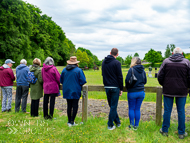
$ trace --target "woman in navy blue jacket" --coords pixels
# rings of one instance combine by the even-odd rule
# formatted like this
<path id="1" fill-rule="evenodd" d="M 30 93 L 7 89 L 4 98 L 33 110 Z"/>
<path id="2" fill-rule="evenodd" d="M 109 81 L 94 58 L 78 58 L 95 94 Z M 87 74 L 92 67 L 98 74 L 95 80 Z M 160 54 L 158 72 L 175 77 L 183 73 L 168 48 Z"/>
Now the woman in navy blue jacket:
<path id="1" fill-rule="evenodd" d="M 68 65 L 63 70 L 61 74 L 60 81 L 60 82 L 63 86 L 63 99 L 64 97 L 67 101 L 67 107 L 68 123 L 67 123 L 69 127 L 71 126 L 78 125 L 74 122 L 78 109 L 78 103 L 81 96 L 81 94 L 82 86 L 86 83 L 86 79 L 84 74 L 82 70 L 78 67 L 78 63 L 81 62 L 76 60 L 78 59 L 74 56 L 70 57 L 70 60 L 67 61 Z"/>
<path id="2" fill-rule="evenodd" d="M 138 128 L 141 114 L 140 109 L 142 102 L 143 101 L 145 97 L 144 86 L 146 84 L 147 80 L 143 65 L 141 65 L 141 61 L 140 58 L 136 57 L 133 57 L 131 61 L 131 65 L 125 80 L 127 91 L 128 89 L 128 97 L 129 115 L 130 124 L 129 126 L 130 130 L 132 127 L 135 131 Z M 136 78 L 137 78 L 137 82 L 131 87 L 130 88 L 129 81 L 130 77 L 132 76 L 132 69 L 133 67 L 133 72 Z M 135 124 L 134 122 L 135 119 Z"/>

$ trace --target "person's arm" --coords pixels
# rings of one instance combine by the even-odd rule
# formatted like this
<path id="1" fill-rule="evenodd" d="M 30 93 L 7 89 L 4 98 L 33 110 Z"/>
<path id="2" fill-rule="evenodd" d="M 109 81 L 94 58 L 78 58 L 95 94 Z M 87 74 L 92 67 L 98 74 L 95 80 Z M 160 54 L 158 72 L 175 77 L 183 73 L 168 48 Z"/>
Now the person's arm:
<path id="1" fill-rule="evenodd" d="M 130 68 L 126 76 L 125 83 L 126 88 L 128 89 L 129 85 L 129 81 L 131 76 L 132 76 L 132 72 L 131 68 Z"/>
<path id="2" fill-rule="evenodd" d="M 60 83 L 63 84 L 64 79 L 64 75 L 63 70 L 60 77 Z"/>
<path id="3" fill-rule="evenodd" d="M 42 84 L 43 83 L 42 74 L 41 72 L 43 71 L 39 70 L 38 77 L 38 81 Z"/>
<path id="4" fill-rule="evenodd" d="M 188 84 L 188 88 L 190 88 L 190 62 L 188 62 L 188 67 L 187 65 L 188 71 L 187 69 L 188 73 L 187 80 Z M 189 95 L 190 97 L 190 94 Z"/>
<path id="5" fill-rule="evenodd" d="M 85 84 L 86 82 L 86 78 L 83 71 L 81 69 L 80 71 L 79 75 L 80 73 L 79 82 L 81 83 L 79 83 L 81 86 Z"/>
<path id="6" fill-rule="evenodd" d="M 56 67 L 55 70 L 55 78 L 57 83 L 60 84 L 60 74 L 57 69 Z"/>
<path id="7" fill-rule="evenodd" d="M 147 82 L 146 72 L 144 70 L 144 84 L 148 83 Z"/>
<path id="8" fill-rule="evenodd" d="M 123 91 L 123 77 L 121 68 L 121 64 L 119 61 L 117 64 L 117 76 L 119 85 L 120 91 Z"/>
<path id="9" fill-rule="evenodd" d="M 12 81 L 16 80 L 15 79 L 15 78 L 12 68 L 10 71 L 9 69 L 9 74 L 11 78 Z"/>
<path id="10" fill-rule="evenodd" d="M 158 77 L 157 78 L 160 85 L 163 85 L 164 79 L 165 75 L 164 77 L 165 73 L 164 70 L 165 62 L 164 60 L 158 72 Z"/>

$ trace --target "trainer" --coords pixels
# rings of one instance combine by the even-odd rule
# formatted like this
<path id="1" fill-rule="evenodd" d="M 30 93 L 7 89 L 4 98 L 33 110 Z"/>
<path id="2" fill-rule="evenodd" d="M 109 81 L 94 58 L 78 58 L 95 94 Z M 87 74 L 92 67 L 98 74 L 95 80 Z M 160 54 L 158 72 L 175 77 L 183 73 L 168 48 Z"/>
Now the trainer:
<path id="1" fill-rule="evenodd" d="M 172 110 L 174 98 L 175 97 L 178 115 L 178 130 L 179 138 L 182 139 L 188 135 L 185 131 L 185 107 L 187 94 L 188 88 L 190 84 L 190 64 L 189 60 L 185 59 L 183 55 L 182 50 L 182 49 L 178 47 L 173 50 L 172 56 L 164 60 L 159 70 L 158 75 L 158 79 L 159 83 L 163 86 L 164 104 L 164 111 L 162 128 L 160 129 L 160 133 L 165 136 L 168 136 L 168 129 L 170 126 L 170 118 Z"/>

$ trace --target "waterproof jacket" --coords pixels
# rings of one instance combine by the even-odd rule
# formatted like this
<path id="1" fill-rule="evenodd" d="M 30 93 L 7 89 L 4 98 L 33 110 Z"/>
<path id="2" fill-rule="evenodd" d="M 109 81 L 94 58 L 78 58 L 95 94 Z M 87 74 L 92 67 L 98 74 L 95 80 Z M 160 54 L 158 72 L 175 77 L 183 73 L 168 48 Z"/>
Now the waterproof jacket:
<path id="1" fill-rule="evenodd" d="M 7 86 L 13 86 L 13 82 L 15 79 L 15 77 L 13 72 L 11 68 L 6 64 L 4 64 L 4 65 L 0 67 L 0 86 L 4 87 Z"/>
<path id="2" fill-rule="evenodd" d="M 30 89 L 31 87 L 30 93 L 31 99 L 36 100 L 41 98 L 42 96 L 43 98 L 43 82 L 41 72 L 40 66 L 36 65 L 32 65 L 32 67 L 30 69 L 31 72 L 34 72 L 34 76 L 37 78 L 37 82 L 34 84 L 30 84 Z"/>
<path id="3" fill-rule="evenodd" d="M 186 97 L 187 95 L 187 91 L 190 84 L 190 64 L 189 60 L 185 59 L 183 55 L 181 54 L 175 54 L 164 60 L 159 70 L 158 75 L 158 80 L 161 86 L 162 84 L 163 88 L 163 95 L 173 97 Z"/>
<path id="4" fill-rule="evenodd" d="M 62 74 L 61 72 L 60 82 L 63 86 L 63 98 L 68 99 L 79 99 L 81 96 L 82 84 L 83 86 L 86 82 L 86 79 L 84 74 L 82 70 L 83 69 L 81 69 L 75 65 L 67 65 L 66 68 L 63 69 Z"/>
<path id="5" fill-rule="evenodd" d="M 18 87 L 19 85 L 22 86 L 29 86 L 29 83 L 26 78 L 28 74 L 29 68 L 29 67 L 24 64 L 20 64 L 20 65 L 16 67 L 16 75 L 17 79 L 16 77 L 17 85 Z"/>
<path id="6" fill-rule="evenodd" d="M 58 94 L 59 92 L 60 78 L 60 74 L 54 65 L 49 65 L 43 64 L 42 73 L 43 84 L 44 94 Z"/>
<path id="7" fill-rule="evenodd" d="M 129 80 L 132 75 L 132 69 L 130 68 L 127 74 L 125 81 L 126 87 L 129 93 L 130 92 L 137 92 L 144 91 L 144 86 L 146 83 L 147 82 L 146 73 L 145 73 L 143 65 L 137 65 L 133 67 L 133 70 L 134 74 L 137 79 L 137 81 L 134 85 L 134 86 L 129 88 L 128 85 L 129 87 Z"/>
<path id="8" fill-rule="evenodd" d="M 123 77 L 121 69 L 121 63 L 117 60 L 111 55 L 107 55 L 109 56 L 105 57 L 104 61 L 102 63 L 102 69 L 103 83 L 106 88 L 106 86 L 109 87 L 118 87 L 122 92 L 123 90 Z"/>

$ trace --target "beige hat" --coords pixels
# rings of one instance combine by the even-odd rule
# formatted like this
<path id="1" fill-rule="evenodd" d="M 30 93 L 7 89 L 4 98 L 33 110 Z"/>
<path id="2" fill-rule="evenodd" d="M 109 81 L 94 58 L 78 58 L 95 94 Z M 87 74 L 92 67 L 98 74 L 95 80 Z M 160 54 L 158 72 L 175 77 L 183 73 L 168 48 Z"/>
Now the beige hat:
<path id="1" fill-rule="evenodd" d="M 68 64 L 77 64 L 81 61 L 77 61 L 77 57 L 75 56 L 70 57 L 70 60 L 67 61 Z"/>

